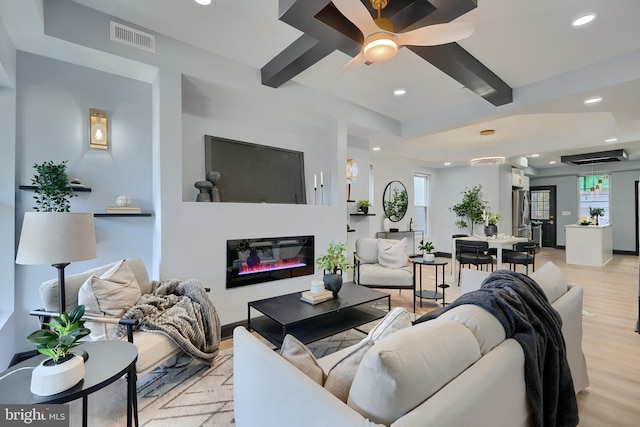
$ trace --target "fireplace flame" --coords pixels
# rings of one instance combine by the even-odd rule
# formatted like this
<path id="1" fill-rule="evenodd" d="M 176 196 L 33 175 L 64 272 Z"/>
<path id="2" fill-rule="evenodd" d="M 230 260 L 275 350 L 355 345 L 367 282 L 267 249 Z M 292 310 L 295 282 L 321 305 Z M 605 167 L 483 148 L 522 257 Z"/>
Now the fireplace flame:
<path id="1" fill-rule="evenodd" d="M 255 273 L 262 272 L 279 270 L 297 267 L 302 267 L 306 266 L 306 263 L 302 262 L 298 259 L 282 259 L 284 260 L 262 262 L 259 264 L 254 266 L 250 266 L 243 262 L 239 269 L 238 275 L 252 274 Z"/>

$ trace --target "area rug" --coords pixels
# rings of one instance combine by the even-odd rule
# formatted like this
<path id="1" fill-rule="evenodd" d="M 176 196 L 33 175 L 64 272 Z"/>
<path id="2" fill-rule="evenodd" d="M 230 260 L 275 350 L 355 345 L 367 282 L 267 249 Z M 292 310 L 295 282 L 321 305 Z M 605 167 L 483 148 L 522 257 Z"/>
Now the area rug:
<path id="1" fill-rule="evenodd" d="M 138 397 L 139 426 L 155 427 L 227 426 L 235 425 L 233 409 L 233 349 L 228 349 L 220 352 L 212 366 L 188 363 L 171 367 L 156 369 L 137 381 Z M 126 381 L 122 379 L 91 395 L 89 399 L 89 425 L 93 427 L 118 427 L 126 425 Z M 307 345 L 318 358 L 359 342 L 377 322 L 373 322 L 358 329 L 353 329 Z M 72 402 L 70 412 L 71 426 L 81 426 L 81 402 Z"/>

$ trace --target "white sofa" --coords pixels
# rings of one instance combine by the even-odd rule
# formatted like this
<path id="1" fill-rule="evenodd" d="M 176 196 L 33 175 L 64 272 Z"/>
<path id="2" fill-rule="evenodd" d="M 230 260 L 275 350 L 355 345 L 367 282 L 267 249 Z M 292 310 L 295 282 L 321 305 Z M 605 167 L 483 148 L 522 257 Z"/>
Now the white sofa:
<path id="1" fill-rule="evenodd" d="M 159 366 L 174 364 L 182 353 L 179 347 L 169 338 L 163 334 L 140 331 L 133 331 L 133 341 L 138 349 L 138 358 L 136 364 L 136 370 L 139 378 Z M 83 284 L 92 276 L 99 277 L 113 268 L 120 261 L 94 268 L 81 273 L 65 277 L 65 288 L 66 310 L 68 312 L 78 305 L 78 294 Z M 152 293 L 152 286 L 145 266 L 142 260 L 136 258 L 124 259 L 122 265 L 127 267 L 134 275 L 142 295 Z M 58 285 L 58 279 L 52 279 L 41 284 L 39 289 L 41 298 L 45 311 L 55 313 L 59 312 Z"/>
<path id="2" fill-rule="evenodd" d="M 390 425 L 395 427 L 416 426 L 495 426 L 514 427 L 531 425 L 531 412 L 526 395 L 524 373 L 524 352 L 514 339 L 505 339 L 504 330 L 497 319 L 484 310 L 474 305 L 462 305 L 448 311 L 436 319 L 399 330 L 375 343 L 366 353 L 357 369 L 346 404 L 314 381 L 242 327 L 234 329 L 234 402 L 236 423 L 240 427 L 258 426 L 367 426 Z M 586 365 L 582 350 L 582 287 L 568 285 L 555 266 L 540 269 L 536 279 L 563 320 L 562 332 L 566 342 L 568 360 L 576 394 L 588 385 Z M 326 372 L 352 350 L 347 348 L 319 359 L 318 363 Z M 379 362 L 382 356 L 395 362 L 396 371 Z"/>

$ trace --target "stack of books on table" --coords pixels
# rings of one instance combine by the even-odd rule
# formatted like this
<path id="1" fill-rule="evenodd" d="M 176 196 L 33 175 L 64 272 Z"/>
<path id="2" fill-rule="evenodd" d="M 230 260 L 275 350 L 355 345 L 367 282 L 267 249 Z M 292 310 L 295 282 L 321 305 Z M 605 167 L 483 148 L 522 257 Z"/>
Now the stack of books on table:
<path id="1" fill-rule="evenodd" d="M 107 206 L 106 208 L 106 212 L 110 214 L 139 214 L 142 212 L 140 207 L 130 206 Z"/>
<path id="2" fill-rule="evenodd" d="M 311 291 L 306 291 L 302 292 L 300 299 L 302 301 L 314 305 L 328 300 L 333 299 L 333 292 L 330 290 L 326 290 L 322 293 L 318 294 L 311 293 Z"/>

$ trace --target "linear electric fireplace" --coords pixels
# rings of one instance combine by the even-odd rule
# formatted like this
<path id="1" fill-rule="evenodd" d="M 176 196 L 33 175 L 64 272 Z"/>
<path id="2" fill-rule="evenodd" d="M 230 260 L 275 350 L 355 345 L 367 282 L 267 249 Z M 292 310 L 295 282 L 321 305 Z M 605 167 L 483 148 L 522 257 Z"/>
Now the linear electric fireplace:
<path id="1" fill-rule="evenodd" d="M 230 288 L 295 277 L 314 274 L 314 236 L 297 236 L 293 237 L 283 237 L 227 240 L 227 271 L 226 288 Z"/>

